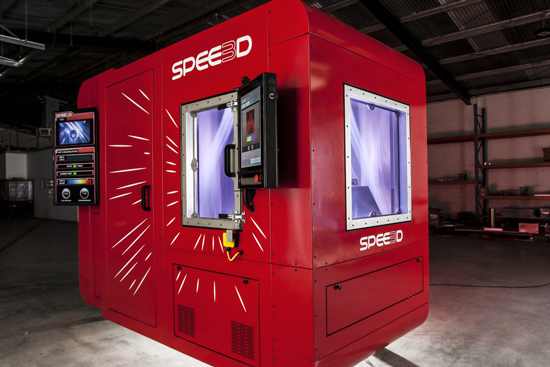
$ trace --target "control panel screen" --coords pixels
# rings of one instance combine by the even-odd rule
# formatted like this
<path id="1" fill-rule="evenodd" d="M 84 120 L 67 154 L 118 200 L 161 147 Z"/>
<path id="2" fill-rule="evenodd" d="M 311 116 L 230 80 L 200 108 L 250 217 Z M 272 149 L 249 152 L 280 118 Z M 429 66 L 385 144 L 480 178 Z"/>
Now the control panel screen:
<path id="1" fill-rule="evenodd" d="M 57 139 L 58 145 L 63 146 L 69 145 L 88 144 L 92 143 L 92 122 L 91 118 L 86 120 L 82 120 L 61 122 L 57 122 Z"/>
<path id="2" fill-rule="evenodd" d="M 261 166 L 262 162 L 261 145 L 260 100 L 260 87 L 258 87 L 241 98 L 241 139 L 242 137 L 241 145 L 242 149 L 241 166 L 245 168 L 248 167 Z"/>
<path id="3" fill-rule="evenodd" d="M 55 135 L 56 139 L 54 149 L 54 204 L 59 205 L 92 205 L 97 203 L 98 197 L 98 153 L 96 137 L 97 127 L 97 109 L 81 109 L 80 110 L 59 112 L 55 113 Z"/>

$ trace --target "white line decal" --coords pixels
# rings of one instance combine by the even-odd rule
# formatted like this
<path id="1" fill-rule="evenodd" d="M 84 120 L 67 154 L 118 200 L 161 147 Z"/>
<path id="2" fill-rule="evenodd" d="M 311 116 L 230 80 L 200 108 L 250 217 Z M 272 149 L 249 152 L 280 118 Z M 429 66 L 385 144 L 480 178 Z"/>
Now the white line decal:
<path id="1" fill-rule="evenodd" d="M 136 289 L 136 290 L 133 295 L 135 295 L 139 289 L 141 285 L 147 276 L 151 268 L 152 267 L 150 267 Z"/>
<path id="2" fill-rule="evenodd" d="M 261 245 L 260 244 L 260 243 L 256 237 L 254 233 L 252 233 L 253 236 L 256 241 L 256 242 L 260 248 L 263 253 L 264 251 Z"/>
<path id="3" fill-rule="evenodd" d="M 181 274 L 181 271 L 178 271 L 178 274 L 176 278 L 176 282 L 178 280 Z"/>
<path id="4" fill-rule="evenodd" d="M 178 193 L 178 191 L 172 191 L 167 193 L 168 195 Z"/>
<path id="5" fill-rule="evenodd" d="M 131 145 L 109 145 L 109 147 L 122 148 L 128 148 L 133 146 Z"/>
<path id="6" fill-rule="evenodd" d="M 245 312 L 247 312 L 244 304 L 240 294 L 236 286 L 235 285 L 235 289 L 239 298 L 243 308 Z"/>
<path id="7" fill-rule="evenodd" d="M 259 231 L 266 240 L 267 238 L 261 229 L 258 225 L 254 220 L 252 217 L 250 218 Z"/>
<path id="8" fill-rule="evenodd" d="M 167 225 L 168 226 L 177 218 L 175 217 L 171 220 L 170 221 Z"/>
<path id="9" fill-rule="evenodd" d="M 141 202 L 142 201 L 140 198 L 139 200 L 131 204 L 134 205 L 135 205 Z"/>
<path id="10" fill-rule="evenodd" d="M 165 110 L 173 123 L 174 123 L 175 127 L 179 129 L 178 125 L 176 123 L 167 109 L 165 109 Z"/>
<path id="11" fill-rule="evenodd" d="M 150 101 L 149 97 L 140 89 L 139 90 L 146 99 Z"/>
<path id="12" fill-rule="evenodd" d="M 151 114 L 147 111 L 137 103 L 134 101 L 129 97 L 125 94 L 124 93 L 120 93 L 124 96 L 139 108 L 148 114 Z"/>
<path id="13" fill-rule="evenodd" d="M 146 257 L 145 261 L 147 261 L 152 254 L 152 252 Z"/>
<path id="14" fill-rule="evenodd" d="M 147 220 L 147 218 L 139 224 L 126 235 L 113 246 L 112 248 L 116 247 L 117 245 L 125 239 L 139 227 Z"/>
<path id="15" fill-rule="evenodd" d="M 174 238 L 171 243 L 170 246 L 172 246 L 172 245 L 176 240 L 180 234 L 179 232 Z"/>
<path id="16" fill-rule="evenodd" d="M 126 170 L 112 171 L 108 173 L 120 173 L 136 171 L 147 169 L 146 167 L 142 167 L 142 168 L 124 169 Z"/>
<path id="17" fill-rule="evenodd" d="M 135 280 L 134 280 L 129 288 L 130 291 L 131 289 L 135 283 L 137 279 Z"/>
<path id="18" fill-rule="evenodd" d="M 144 155 L 150 155 L 150 152 L 144 152 Z"/>
<path id="19" fill-rule="evenodd" d="M 128 193 L 123 194 L 116 196 L 112 197 L 108 200 L 111 200 L 126 196 L 132 194 L 132 192 L 130 192 Z"/>
<path id="20" fill-rule="evenodd" d="M 185 282 L 187 275 L 188 274 L 186 274 L 183 279 L 179 289 L 178 291 L 178 295 L 180 293 L 183 286 Z"/>
<path id="21" fill-rule="evenodd" d="M 216 285 L 214 280 L 213 285 L 213 290 L 214 302 L 216 302 Z"/>
<path id="22" fill-rule="evenodd" d="M 139 182 L 135 183 L 120 187 L 115 190 L 118 190 L 123 189 L 135 186 L 145 183 L 147 182 L 145 181 L 141 181 L 143 182 Z"/>
<path id="23" fill-rule="evenodd" d="M 205 234 L 203 237 L 201 248 L 201 250 L 202 252 L 204 248 L 204 244 L 206 236 Z"/>
<path id="24" fill-rule="evenodd" d="M 198 245 L 198 243 L 199 243 L 202 236 L 202 234 L 200 234 L 198 239 L 194 247 L 194 251 Z"/>
<path id="25" fill-rule="evenodd" d="M 212 251 L 214 251 L 214 235 L 212 238 Z"/>
<path id="26" fill-rule="evenodd" d="M 115 278 L 122 272 L 137 255 L 145 246 L 146 245 L 143 245 L 130 260 L 126 263 L 114 277 Z"/>
<path id="27" fill-rule="evenodd" d="M 137 136 L 129 135 L 127 136 L 134 139 L 135 139 L 147 141 L 149 141 L 149 139 Z"/>
<path id="28" fill-rule="evenodd" d="M 224 250 L 222 242 L 220 237 L 218 237 L 219 242 L 222 252 L 224 252 Z"/>
<path id="29" fill-rule="evenodd" d="M 171 173 L 176 173 L 176 171 L 172 170 L 166 170 L 166 172 Z"/>
<path id="30" fill-rule="evenodd" d="M 167 136 L 166 137 L 176 148 L 180 148 L 179 147 L 172 139 Z"/>
<path id="31" fill-rule="evenodd" d="M 139 239 L 150 227 L 150 225 L 133 241 L 132 244 L 120 255 L 124 255 Z"/>
<path id="32" fill-rule="evenodd" d="M 167 144 L 165 145 L 175 153 L 178 154 L 178 153 L 174 148 Z"/>
<path id="33" fill-rule="evenodd" d="M 200 279 L 198 278 L 197 280 L 196 293 L 198 293 L 199 287 L 199 283 Z"/>
<path id="34" fill-rule="evenodd" d="M 178 203 L 180 201 L 177 201 L 173 202 L 167 205 L 167 207 L 173 206 L 174 205 Z"/>
<path id="35" fill-rule="evenodd" d="M 169 161 L 166 161 L 166 163 L 170 165 L 174 165 L 174 166 L 177 164 Z"/>
<path id="36" fill-rule="evenodd" d="M 137 267 L 138 262 L 136 262 L 132 268 L 126 273 L 127 274 L 123 276 L 119 282 L 122 282 L 125 278 L 135 267 L 136 265 Z"/>

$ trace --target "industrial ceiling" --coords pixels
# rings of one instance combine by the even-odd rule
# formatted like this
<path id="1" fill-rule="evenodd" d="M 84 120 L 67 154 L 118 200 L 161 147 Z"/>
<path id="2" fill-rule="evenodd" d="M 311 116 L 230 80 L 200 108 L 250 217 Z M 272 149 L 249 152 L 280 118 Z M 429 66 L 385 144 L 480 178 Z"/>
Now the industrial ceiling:
<path id="1" fill-rule="evenodd" d="M 79 85 L 85 80 L 110 68 L 118 68 L 167 46 L 265 3 L 266 0 L 88 0 L 0 0 L 0 127 L 36 128 L 42 125 L 44 96 L 65 101 L 67 107 L 74 107 Z M 484 94 L 550 85 L 550 0 L 306 0 L 306 2 L 421 63 L 426 71 L 428 102 L 459 98 L 468 104 L 472 97 Z"/>

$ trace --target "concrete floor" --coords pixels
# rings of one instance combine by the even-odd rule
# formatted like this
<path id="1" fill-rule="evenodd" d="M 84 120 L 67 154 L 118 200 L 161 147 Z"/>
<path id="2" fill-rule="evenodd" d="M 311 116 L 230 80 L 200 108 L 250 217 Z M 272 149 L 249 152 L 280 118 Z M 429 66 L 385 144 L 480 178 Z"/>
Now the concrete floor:
<path id="1" fill-rule="evenodd" d="M 196 367 L 204 364 L 101 318 L 100 311 L 85 304 L 80 297 L 78 286 L 77 223 L 34 219 L 24 220 L 0 221 L 0 366 L 82 366 L 169 366 Z M 534 288 L 484 288 L 435 285 L 431 287 L 431 313 L 425 324 L 359 365 L 379 367 L 478 366 L 550 366 L 550 286 Z M 472 238 L 431 237 L 431 283 L 514 287 L 550 283 L 550 244 L 543 242 L 526 242 Z"/>

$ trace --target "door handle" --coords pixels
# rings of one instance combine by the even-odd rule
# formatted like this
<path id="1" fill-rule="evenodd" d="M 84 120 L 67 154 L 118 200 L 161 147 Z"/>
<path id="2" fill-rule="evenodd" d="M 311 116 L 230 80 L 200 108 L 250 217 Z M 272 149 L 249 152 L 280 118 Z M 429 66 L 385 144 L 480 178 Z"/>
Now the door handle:
<path id="1" fill-rule="evenodd" d="M 225 146 L 224 151 L 224 172 L 227 177 L 234 177 L 236 176 L 235 172 L 231 172 L 231 151 L 235 149 L 235 145 L 231 144 Z"/>
<path id="2" fill-rule="evenodd" d="M 151 186 L 150 185 L 146 185 L 141 188 L 141 204 L 142 210 L 147 211 L 151 211 L 150 202 L 150 190 Z"/>

